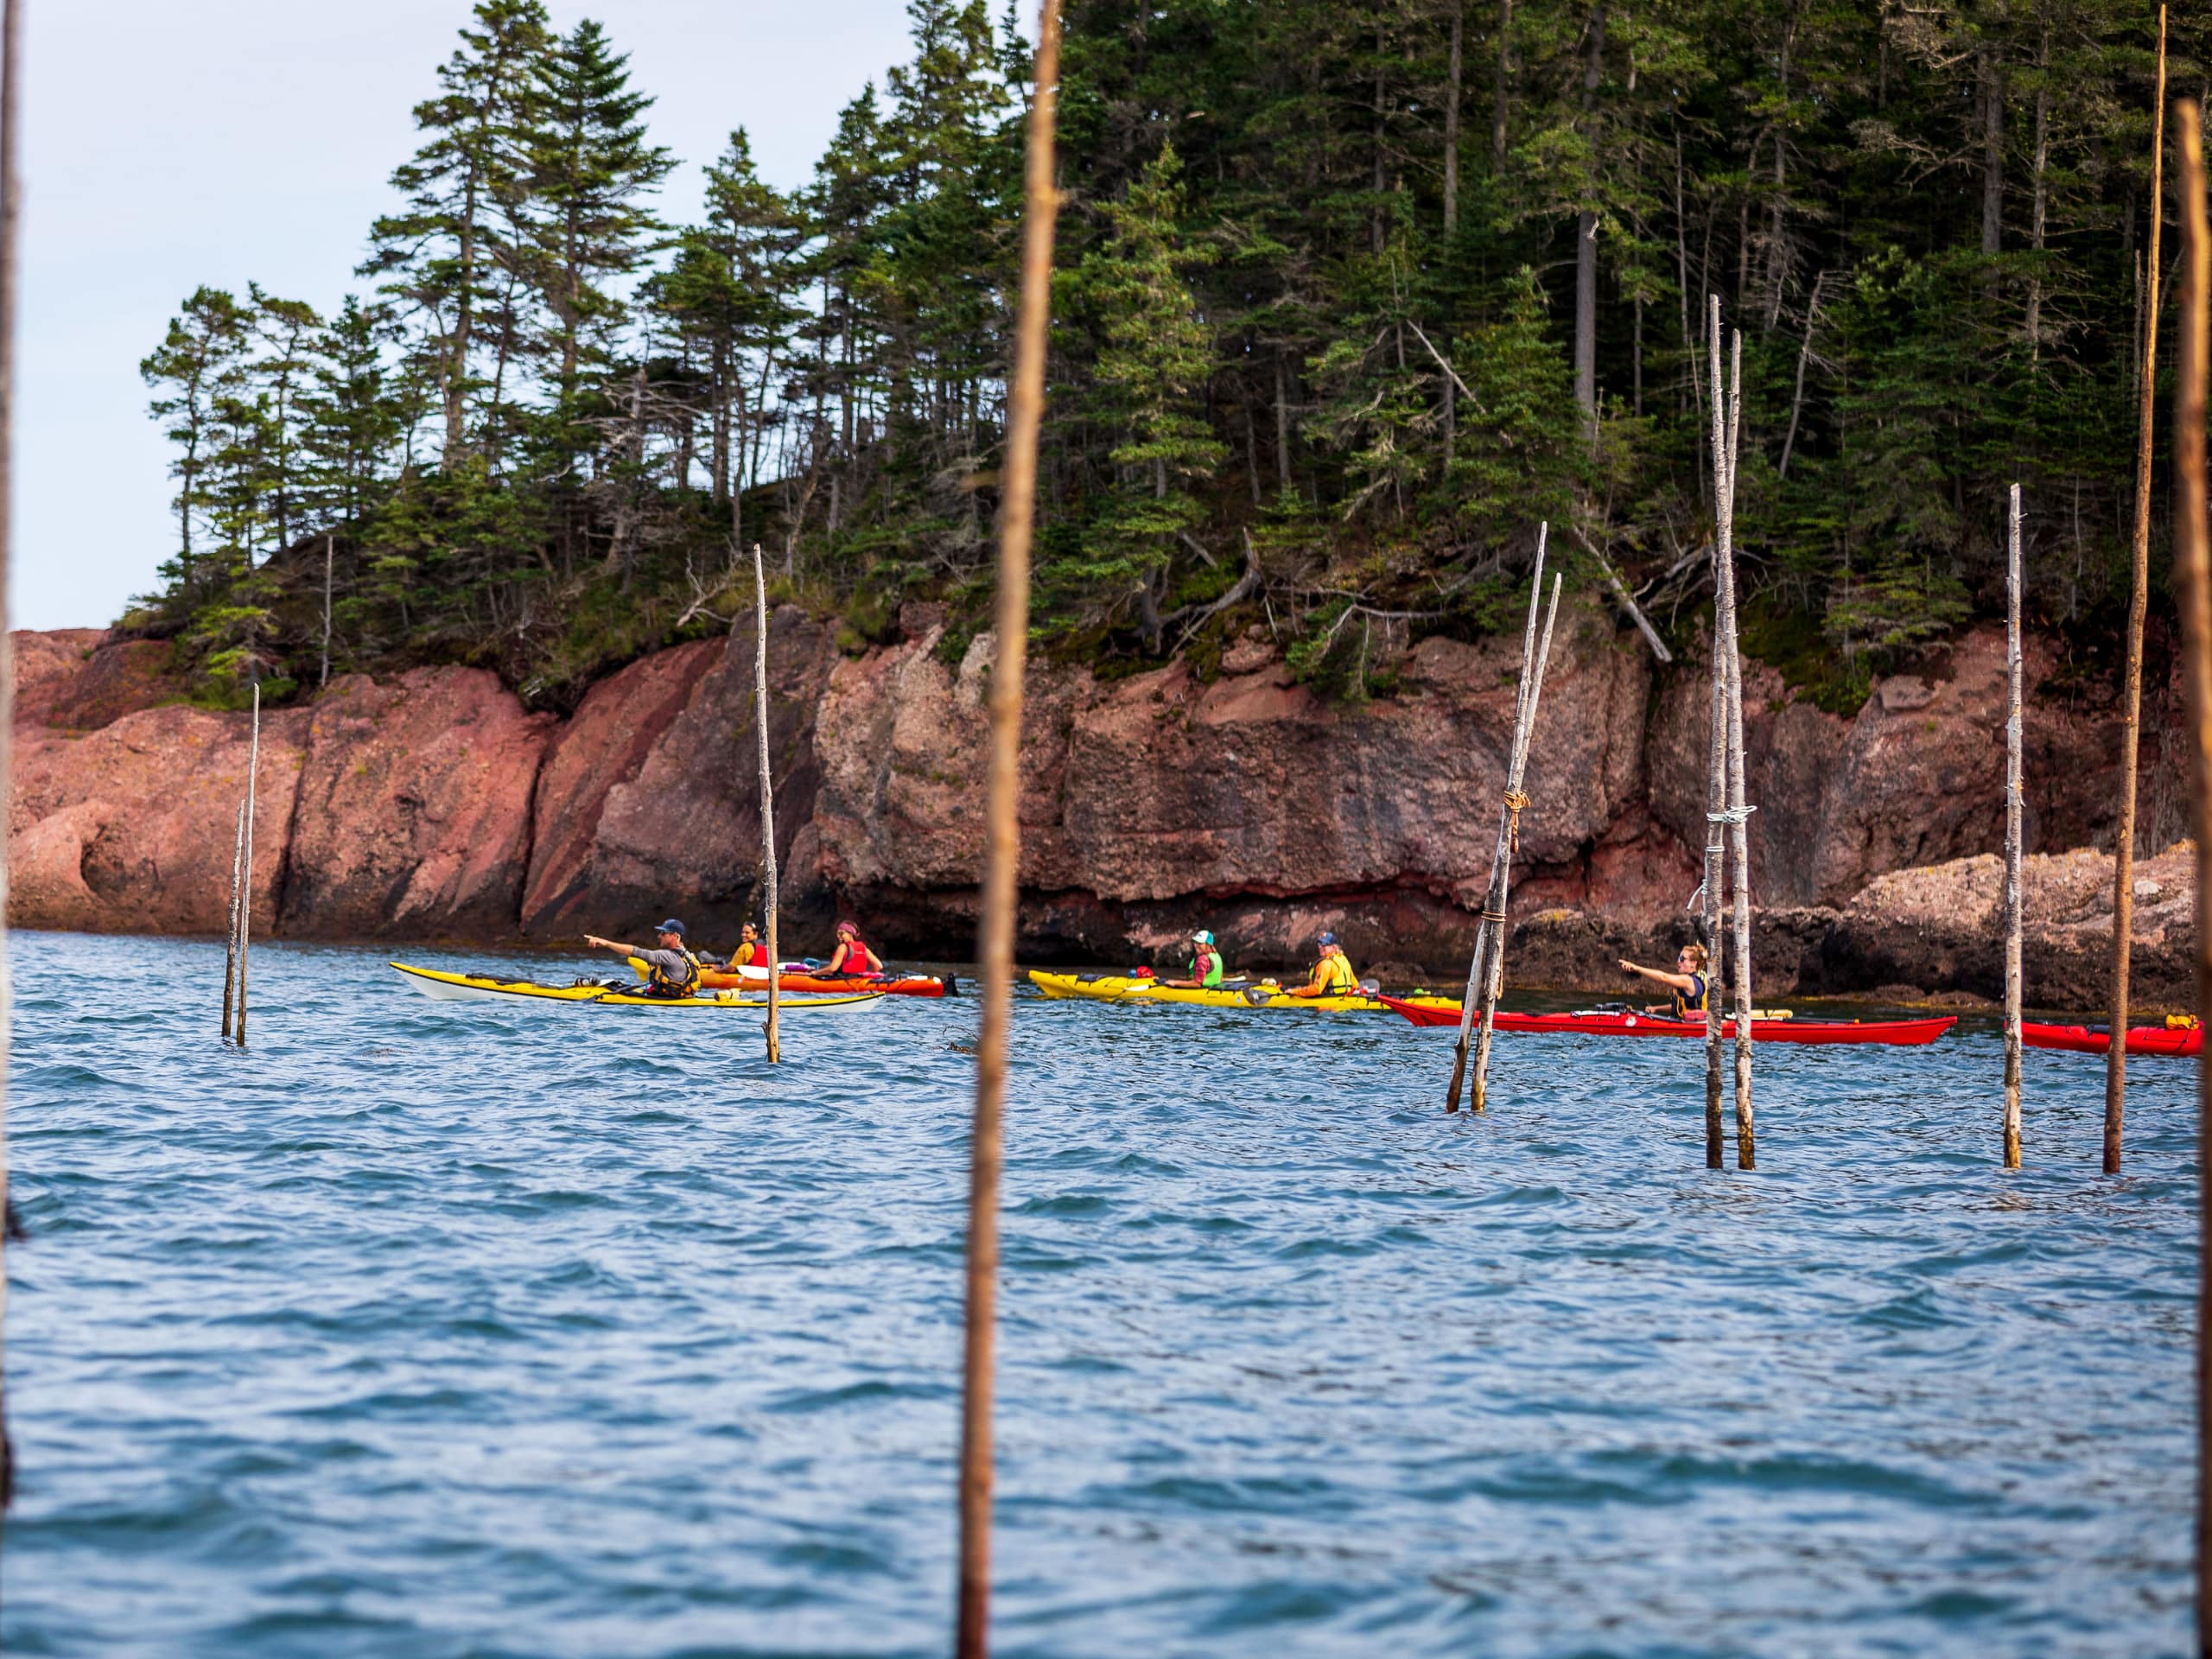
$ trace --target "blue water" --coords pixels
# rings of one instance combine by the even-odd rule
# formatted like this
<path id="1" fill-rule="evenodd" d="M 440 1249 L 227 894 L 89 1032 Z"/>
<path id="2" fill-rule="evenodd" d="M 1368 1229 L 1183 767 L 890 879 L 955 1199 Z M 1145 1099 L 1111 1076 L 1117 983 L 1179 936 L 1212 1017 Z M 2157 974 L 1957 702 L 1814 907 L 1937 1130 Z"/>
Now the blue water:
<path id="1" fill-rule="evenodd" d="M 1448 1038 L 1386 1019 L 1128 1009 L 1023 1000 L 1016 1020 L 1006 1197 L 995 1630 L 1001 1655 L 2151 1655 L 2186 1645 L 2196 1180 L 2189 1067 L 2137 1063 L 2126 1178 L 2097 1174 L 2101 1061 L 2030 1053 L 2024 1173 L 1998 1168 L 1999 1046 L 1985 1031 L 1919 1051 L 1771 1049 L 1759 1058 L 1760 1173 L 1702 1169 L 1700 1051 L 1691 1043 L 1502 1037 L 1491 1115 L 1441 1116 Z M 431 1003 L 363 951 L 258 947 L 250 1053 L 217 1046 L 220 951 L 209 944 L 19 935 L 12 1156 L 32 1245 L 10 1251 L 8 1377 L 23 1484 L 5 1540 L 0 1639 L 9 1654 L 265 1656 L 942 1655 L 949 1643 L 966 1145 L 976 1002 L 887 1001 L 863 1017 L 793 1016 L 784 1068 L 765 1066 L 753 1016 Z"/>

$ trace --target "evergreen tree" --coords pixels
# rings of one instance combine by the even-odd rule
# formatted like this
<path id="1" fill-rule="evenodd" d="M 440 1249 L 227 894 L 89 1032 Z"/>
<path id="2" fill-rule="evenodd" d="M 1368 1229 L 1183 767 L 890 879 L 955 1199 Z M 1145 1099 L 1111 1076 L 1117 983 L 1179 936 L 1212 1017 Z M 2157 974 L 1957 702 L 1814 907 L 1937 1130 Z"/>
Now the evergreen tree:
<path id="1" fill-rule="evenodd" d="M 643 202 L 675 165 L 670 151 L 649 143 L 642 117 L 654 99 L 631 88 L 626 56 L 612 51 L 601 25 L 588 19 L 538 55 L 532 65 L 525 155 L 527 178 L 514 214 L 522 244 L 517 254 L 549 314 L 541 348 L 551 364 L 556 444 L 572 454 L 587 442 L 575 424 L 585 412 L 584 378 L 606 369 L 626 309 L 618 285 L 642 266 L 664 228 Z"/>
<path id="2" fill-rule="evenodd" d="M 413 158 L 393 172 L 392 185 L 407 200 L 402 212 L 378 219 L 372 228 L 372 255 L 359 273 L 385 277 L 383 291 L 404 306 L 422 332 L 424 358 L 433 366 L 442 409 L 444 450 L 455 459 L 467 447 L 480 315 L 506 292 L 500 274 L 520 257 L 504 215 L 518 204 L 524 185 L 531 79 L 548 47 L 547 17 L 540 0 L 477 0 L 474 28 L 461 30 L 461 44 L 437 73 L 443 92 L 416 107 L 415 124 L 429 137 Z"/>
<path id="3" fill-rule="evenodd" d="M 230 294 L 203 286 L 188 297 L 169 327 L 162 344 L 140 364 L 141 377 L 157 393 L 149 407 L 155 418 L 166 423 L 163 434 L 179 450 L 169 468 L 180 486 L 173 503 L 178 514 L 179 550 L 175 563 L 162 566 L 162 574 L 188 602 L 200 586 L 194 535 L 194 520 L 207 506 L 207 480 L 218 443 L 218 400 L 234 395 L 246 339 L 246 316 Z"/>
<path id="4" fill-rule="evenodd" d="M 1179 226 L 1180 162 L 1167 145 L 1131 185 L 1124 200 L 1103 209 L 1111 230 L 1103 247 L 1084 260 L 1077 283 L 1100 337 L 1090 419 L 1118 438 L 1107 455 L 1112 470 L 1091 514 L 1082 552 L 1055 561 L 1046 576 L 1047 586 L 1103 590 L 1112 607 L 1134 598 L 1148 648 L 1160 648 L 1160 604 L 1178 542 L 1205 517 L 1193 488 L 1209 477 L 1224 453 L 1203 416 L 1202 390 L 1212 366 L 1210 334 L 1198 317 L 1183 273 L 1199 262 Z"/>

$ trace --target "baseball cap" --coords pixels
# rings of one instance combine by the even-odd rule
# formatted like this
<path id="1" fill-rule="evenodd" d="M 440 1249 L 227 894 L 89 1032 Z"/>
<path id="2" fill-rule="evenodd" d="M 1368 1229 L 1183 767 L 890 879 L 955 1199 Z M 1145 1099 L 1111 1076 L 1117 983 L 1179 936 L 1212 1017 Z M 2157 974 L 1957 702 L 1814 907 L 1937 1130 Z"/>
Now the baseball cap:
<path id="1" fill-rule="evenodd" d="M 680 937 L 684 935 L 686 931 L 683 924 L 678 920 L 672 918 L 663 921 L 657 927 L 655 931 L 664 933 L 674 933 Z"/>

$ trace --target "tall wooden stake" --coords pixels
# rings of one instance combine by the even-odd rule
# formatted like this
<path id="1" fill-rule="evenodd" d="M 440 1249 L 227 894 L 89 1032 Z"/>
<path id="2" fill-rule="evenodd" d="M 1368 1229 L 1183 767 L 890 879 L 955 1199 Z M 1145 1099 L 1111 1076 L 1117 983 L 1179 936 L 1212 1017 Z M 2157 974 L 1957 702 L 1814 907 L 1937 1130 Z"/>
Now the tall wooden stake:
<path id="1" fill-rule="evenodd" d="M 226 981 L 224 988 L 221 1031 L 225 1040 L 229 1038 L 232 1027 L 232 1014 L 236 988 L 239 916 L 245 853 L 246 808 L 242 798 L 237 813 L 232 882 L 231 887 L 226 938 Z"/>
<path id="2" fill-rule="evenodd" d="M 978 1046 L 970 1178 L 959 1500 L 960 1527 L 956 1647 L 957 1659 L 982 1659 L 988 1651 L 993 1468 L 992 1415 L 999 1190 L 1003 1158 L 1002 1111 L 1012 1003 L 1020 849 L 1018 813 L 1020 740 L 1028 620 L 1029 560 L 1033 524 L 1058 194 L 1054 181 L 1053 141 L 1060 48 L 1060 0 L 1041 0 L 1027 142 L 1020 291 L 1014 372 L 1008 391 L 995 613 L 996 652 L 989 692 L 991 750 L 987 804 L 988 836 L 978 964 L 985 996 Z"/>
<path id="3" fill-rule="evenodd" d="M 247 988 L 251 913 L 254 864 L 254 841 L 260 704 L 258 683 L 255 683 L 248 785 L 245 799 L 243 873 L 237 930 L 237 995 L 235 1010 L 234 1040 L 242 1048 L 246 1045 L 247 1017 Z"/>
<path id="4" fill-rule="evenodd" d="M 1714 574 L 1715 606 L 1713 640 L 1707 814 L 1703 923 L 1708 957 L 1706 1007 L 1707 1110 L 1707 1166 L 1723 1168 L 1723 969 L 1729 954 L 1720 933 L 1728 872 L 1727 855 L 1729 666 L 1737 652 L 1732 605 L 1722 605 L 1723 569 L 1729 571 L 1728 588 L 1732 597 L 1732 518 L 1735 448 L 1720 378 L 1719 301 L 1709 296 L 1709 346 L 1707 357 L 1713 384 L 1712 414 L 1713 499 L 1715 504 Z"/>
<path id="5" fill-rule="evenodd" d="M 1494 976 L 1491 967 L 1493 943 L 1492 914 L 1503 917 L 1504 871 L 1511 855 L 1512 797 L 1519 787 L 1513 777 L 1515 754 L 1518 753 L 1526 721 L 1529 688 L 1533 680 L 1548 525 L 1540 526 L 1524 639 L 1514 721 L 1508 752 L 1508 799 L 1485 891 L 1484 912 L 1478 918 L 1476 941 L 1462 1003 L 1462 1015 L 1446 1105 L 1447 1114 L 1458 1111 L 1479 1001 Z"/>
<path id="6" fill-rule="evenodd" d="M 2176 101 L 2182 236 L 2187 257 L 2181 292 L 2175 435 L 2175 587 L 2183 624 L 2184 686 L 2191 741 L 2190 802 L 2196 865 L 2196 965 L 2198 1018 L 2212 1026 L 2212 548 L 2208 547 L 2206 457 L 2208 336 L 2212 334 L 2212 227 L 2208 227 L 2200 108 L 2193 100 Z M 2204 1433 L 2212 1421 L 2212 1354 L 2200 1294 L 2197 1338 L 2197 1503 L 2196 1536 L 2197 1652 L 2212 1654 L 2212 1587 L 2207 1585 L 2205 1550 L 2212 1538 L 2212 1460 L 2208 1460 Z M 2199 1169 L 2212 1168 L 2212 1060 L 2199 1058 Z M 2200 1183 L 2200 1286 L 2212 1286 L 2212 1205 Z"/>
<path id="7" fill-rule="evenodd" d="M 18 0 L 0 3 L 0 799 L 6 798 L 11 774 L 14 687 L 12 636 L 9 627 L 6 597 L 12 553 L 12 416 L 14 402 L 18 271 L 22 9 Z M 12 994 L 5 943 L 7 880 L 4 859 L 0 859 L 0 1334 L 4 1332 L 7 1278 L 5 1245 L 9 1176 L 4 1107 Z M 12 1496 L 14 1465 L 5 1421 L 4 1345 L 0 1344 L 0 1517 Z"/>
<path id="8" fill-rule="evenodd" d="M 2021 629 L 2023 576 L 2021 486 L 2016 482 L 2011 488 L 2008 518 L 2007 655 L 2008 674 L 2005 880 L 2005 1043 L 2003 1152 L 2005 1167 L 2016 1170 L 2021 1164 L 2023 847 L 2023 658 Z"/>
<path id="9" fill-rule="evenodd" d="M 778 922 L 779 903 L 768 722 L 766 658 L 768 649 L 768 616 L 766 604 L 764 569 L 760 547 L 756 542 L 752 548 L 755 569 L 757 628 L 755 675 L 756 725 L 758 729 L 761 829 L 765 862 L 765 931 L 768 964 L 766 1050 L 769 1063 L 780 1063 L 779 983 L 780 971 Z"/>
<path id="10" fill-rule="evenodd" d="M 334 554 L 334 535 L 327 533 L 320 677 L 319 687 L 327 686 L 333 618 L 333 581 Z"/>
<path id="11" fill-rule="evenodd" d="M 1722 655 L 1726 722 L 1726 804 L 1719 817 L 1727 834 L 1729 873 L 1733 899 L 1732 979 L 1736 1006 L 1734 1091 L 1738 1168 L 1747 1170 L 1756 1167 L 1751 1079 L 1753 1021 L 1748 817 L 1756 809 L 1748 804 L 1742 709 L 1742 679 L 1733 561 L 1733 512 L 1740 430 L 1741 334 L 1735 330 L 1731 338 L 1729 374 L 1725 402 L 1719 372 L 1721 337 L 1719 298 L 1713 295 L 1709 301 L 1709 359 L 1712 365 L 1716 454 L 1726 457 L 1725 468 L 1716 464 L 1716 631 Z M 1719 998 L 1708 995 L 1708 1064 L 1717 1051 Z"/>
<path id="12" fill-rule="evenodd" d="M 1713 638 L 1707 846 L 1705 854 L 1700 931 L 1707 951 L 1706 1012 L 1707 1035 L 1706 1150 L 1707 1168 L 1719 1170 L 1724 1166 L 1723 1072 L 1723 1024 L 1719 1014 L 1724 948 L 1720 928 L 1726 874 L 1725 810 L 1726 801 L 1726 672 L 1720 646 L 1717 608 Z"/>
<path id="13" fill-rule="evenodd" d="M 1506 791 L 1503 828 L 1507 844 L 1507 858 L 1494 867 L 1492 885 L 1482 924 L 1491 931 L 1488 970 L 1484 976 L 1480 1022 L 1475 1049 L 1470 1107 L 1477 1114 L 1486 1110 L 1487 1070 L 1493 1036 L 1497 1005 L 1502 988 L 1507 931 L 1507 899 L 1511 860 L 1517 853 L 1518 817 L 1529 803 L 1522 785 L 1553 632 L 1562 579 L 1555 575 L 1532 675 L 1523 693 Z"/>
<path id="14" fill-rule="evenodd" d="M 2126 1032 L 2128 1017 L 2134 850 L 2144 632 L 2147 596 L 2156 350 L 2163 211 L 2162 169 L 2165 73 L 2165 7 L 2159 9 L 2144 353 L 2141 368 L 2132 575 L 2124 673 L 2119 819 L 2114 834 L 2115 862 L 2110 1027 L 2114 1038 L 2108 1045 L 2102 1167 L 2107 1174 L 2119 1173 L 2121 1165 L 2126 1081 Z"/>

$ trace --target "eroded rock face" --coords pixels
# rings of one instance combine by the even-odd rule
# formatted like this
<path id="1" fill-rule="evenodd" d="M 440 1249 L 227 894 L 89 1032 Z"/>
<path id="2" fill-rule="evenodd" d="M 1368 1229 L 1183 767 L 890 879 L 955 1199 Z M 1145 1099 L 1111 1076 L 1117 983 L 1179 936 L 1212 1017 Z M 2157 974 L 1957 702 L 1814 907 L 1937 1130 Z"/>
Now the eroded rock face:
<path id="1" fill-rule="evenodd" d="M 1182 664 L 1104 683 L 1083 669 L 1037 665 L 1025 696 L 1022 825 L 1025 949 L 1082 953 L 1120 939 L 1140 949 L 1170 948 L 1200 908 L 1232 952 L 1293 960 L 1325 928 L 1365 934 L 1398 959 L 1459 948 L 1486 882 L 1503 798 L 1519 642 L 1431 639 L 1408 654 L 1396 697 L 1345 709 L 1294 683 L 1272 651 L 1243 649 L 1232 672 L 1204 684 Z M 956 671 L 936 659 L 933 637 L 837 667 L 823 702 L 817 734 L 824 780 L 816 818 L 822 880 L 855 898 L 896 944 L 913 910 L 904 895 L 975 889 L 982 873 L 985 694 L 994 642 L 980 636 Z M 1531 890 L 1617 902 L 1639 912 L 1696 875 L 1674 840 L 1636 809 L 1643 783 L 1639 731 L 1650 687 L 1648 659 L 1588 613 L 1569 614 L 1556 641 L 1528 777 L 1521 845 Z"/>
<path id="2" fill-rule="evenodd" d="M 583 931 L 605 919 L 604 875 L 599 867 L 600 834 L 612 794 L 632 784 L 656 745 L 690 702 L 700 679 L 724 655 L 725 641 L 698 641 L 641 658 L 592 687 L 572 718 L 552 738 L 534 791 L 534 839 L 522 902 L 523 924 L 536 934 Z"/>
<path id="3" fill-rule="evenodd" d="M 539 765 L 556 722 L 551 716 L 529 715 L 489 671 L 420 668 L 382 686 L 362 676 L 339 677 L 310 709 L 281 917 L 282 931 L 302 938 L 514 938 L 532 836 L 531 802 Z"/>
<path id="4" fill-rule="evenodd" d="M 18 925 L 133 932 L 222 933 L 227 925 L 238 807 L 245 794 L 250 747 L 247 723 L 238 717 L 172 705 L 130 714 L 87 734 L 19 728 L 10 808 L 9 916 Z M 281 710 L 264 716 L 255 809 L 254 928 L 264 933 L 277 926 L 284 867 L 308 722 L 306 710 Z"/>
<path id="5" fill-rule="evenodd" d="M 694 944 L 725 950 L 758 902 L 756 884 L 762 867 L 753 630 L 743 626 L 726 639 L 679 649 L 694 654 L 664 683 L 642 674 L 600 712 L 599 743 L 634 755 L 634 766 L 607 769 L 596 812 L 588 790 L 563 806 L 542 793 L 543 810 L 576 825 L 569 846 L 582 846 L 582 878 L 562 882 L 553 861 L 532 868 L 532 902 L 521 918 L 527 935 L 542 939 L 589 931 L 636 932 L 671 912 L 687 922 Z M 775 786 L 779 870 L 797 862 L 791 849 L 813 816 L 818 773 L 814 753 L 814 716 L 835 652 L 827 630 L 791 607 L 771 618 L 769 740 Z"/>
<path id="6" fill-rule="evenodd" d="M 1464 973 L 1499 822 L 1519 640 L 1425 641 L 1402 659 L 1396 695 L 1348 708 L 1295 683 L 1263 632 L 1235 643 L 1210 683 L 1181 663 L 1114 681 L 1081 667 L 1033 663 L 1025 702 L 1021 950 L 1030 960 L 1179 962 L 1191 927 L 1211 926 L 1236 966 L 1280 970 L 1309 960 L 1318 933 L 1335 930 L 1363 970 L 1444 983 Z M 313 702 L 264 719 L 256 926 L 295 936 L 556 941 L 641 929 L 672 910 L 716 949 L 758 906 L 761 863 L 752 629 L 645 658 L 594 688 L 571 721 L 531 715 L 484 671 L 420 669 L 385 684 L 344 677 Z M 1964 637 L 1929 676 L 1886 679 L 1853 719 L 1824 715 L 1754 664 L 1746 686 L 1762 995 L 1907 985 L 1994 993 L 1997 941 L 1980 864 L 2001 842 L 2002 639 L 1988 630 Z M 845 658 L 820 624 L 788 607 L 772 620 L 770 733 L 788 948 L 822 944 L 835 913 L 852 914 L 900 956 L 963 958 L 971 950 L 983 855 L 990 636 L 941 661 L 942 616 L 915 606 L 902 644 Z M 18 637 L 19 761 L 11 810 L 12 918 L 28 925 L 215 932 L 222 927 L 248 720 L 171 704 L 113 715 L 117 702 L 164 700 L 166 648 L 84 632 Z M 1514 981 L 1619 990 L 1618 956 L 1661 961 L 1688 934 L 1705 823 L 1706 679 L 1695 662 L 1656 681 L 1649 654 L 1598 611 L 1562 617 L 1537 727 L 1514 875 Z M 2109 836 L 2114 728 L 2109 713 L 2050 696 L 2030 709 L 2030 845 Z M 2095 858 L 2031 861 L 2031 997 L 2058 1006 L 2103 996 Z M 2146 1003 L 2186 985 L 2184 899 L 2139 907 L 2138 972 Z M 2164 763 L 2172 687 L 2146 699 L 2143 821 L 2156 834 L 2178 817 L 2177 767 Z M 2031 685 L 2052 667 L 2038 646 Z"/>
<path id="7" fill-rule="evenodd" d="M 1831 716 L 1788 690 L 1771 667 L 1746 663 L 1745 692 L 1747 798 L 1758 807 L 1752 839 L 1753 894 L 1762 904 L 1841 906 L 1881 874 L 2002 849 L 2005 664 L 2003 631 L 1981 627 L 1964 635 L 1934 672 L 1884 677 L 1854 718 Z M 2117 801 L 2119 722 L 2112 713 L 2050 696 L 2031 704 L 2023 735 L 2026 844 L 2031 852 L 2109 842 Z M 1688 845 L 1702 845 L 1707 770 L 1707 658 L 1666 681 L 1653 716 L 1649 745 L 1652 817 Z M 2177 705 L 2171 684 L 2145 686 L 2139 842 L 2161 846 L 2183 829 L 2178 762 L 2162 761 Z M 2032 689 L 2050 677 L 2055 665 L 2048 644 L 2034 640 L 2025 652 L 2024 683 Z"/>

